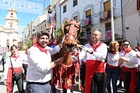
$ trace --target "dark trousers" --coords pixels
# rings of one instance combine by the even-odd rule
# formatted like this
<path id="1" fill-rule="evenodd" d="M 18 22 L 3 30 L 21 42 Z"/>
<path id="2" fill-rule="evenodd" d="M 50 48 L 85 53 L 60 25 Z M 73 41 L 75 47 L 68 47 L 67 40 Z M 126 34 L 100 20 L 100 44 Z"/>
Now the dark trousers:
<path id="1" fill-rule="evenodd" d="M 19 93 L 26 93 L 24 91 L 23 84 L 23 80 L 21 75 L 21 78 L 17 79 L 19 80 L 14 80 L 13 78 L 12 83 L 12 87 L 13 85 L 12 89 L 13 91 L 14 85 L 14 81 L 16 81 L 16 83 Z"/>
<path id="2" fill-rule="evenodd" d="M 2 63 L 3 71 L 5 70 L 4 65 L 5 64 L 4 59 L 2 59 Z"/>
<path id="3" fill-rule="evenodd" d="M 82 87 L 84 87 L 85 81 L 85 77 L 86 65 L 82 64 L 81 71 L 81 81 Z"/>
<path id="4" fill-rule="evenodd" d="M 138 69 L 136 81 L 136 93 L 140 93 L 140 66 L 138 66 Z"/>
<path id="5" fill-rule="evenodd" d="M 27 70 L 28 65 L 27 64 L 23 64 L 23 67 L 25 76 L 26 76 Z"/>
<path id="6" fill-rule="evenodd" d="M 94 73 L 93 78 L 92 76 L 92 81 L 91 86 L 90 93 L 105 93 L 105 74 L 103 73 Z"/>
<path id="7" fill-rule="evenodd" d="M 112 93 L 111 90 L 111 85 L 110 84 L 112 83 L 110 83 L 112 79 L 112 81 L 113 93 L 117 93 L 117 81 L 119 76 L 120 70 L 120 68 L 111 68 L 113 69 L 109 68 L 106 68 L 106 85 L 108 92 L 108 93 Z"/>
<path id="8" fill-rule="evenodd" d="M 124 87 L 126 92 L 124 93 L 131 93 L 129 92 L 130 84 L 131 76 L 131 72 L 124 72 Z M 136 80 L 136 82 L 137 82 L 137 81 Z"/>

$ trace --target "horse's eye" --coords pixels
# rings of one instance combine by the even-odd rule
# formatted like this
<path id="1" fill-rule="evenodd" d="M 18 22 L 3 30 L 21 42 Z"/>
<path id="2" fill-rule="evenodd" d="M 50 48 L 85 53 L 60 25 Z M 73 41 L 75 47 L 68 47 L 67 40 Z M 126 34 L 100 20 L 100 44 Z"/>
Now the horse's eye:
<path id="1" fill-rule="evenodd" d="M 66 29 L 66 27 L 72 25 L 70 24 L 66 24 L 65 27 Z"/>

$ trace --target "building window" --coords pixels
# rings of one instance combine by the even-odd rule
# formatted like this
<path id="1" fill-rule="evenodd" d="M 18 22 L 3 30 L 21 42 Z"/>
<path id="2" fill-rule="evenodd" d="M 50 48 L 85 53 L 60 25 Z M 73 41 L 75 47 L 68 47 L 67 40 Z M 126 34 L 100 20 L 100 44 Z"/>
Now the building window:
<path id="1" fill-rule="evenodd" d="M 10 14 L 13 15 L 13 13 Z"/>
<path id="2" fill-rule="evenodd" d="M 86 18 L 90 16 L 91 16 L 91 9 L 90 9 L 86 11 Z"/>
<path id="3" fill-rule="evenodd" d="M 67 12 L 66 11 L 66 6 L 67 5 L 63 6 L 63 13 Z"/>
<path id="4" fill-rule="evenodd" d="M 73 0 L 73 7 L 77 5 L 77 0 Z"/>
<path id="5" fill-rule="evenodd" d="M 110 0 L 109 0 L 105 2 L 104 3 L 104 11 L 110 10 L 111 9 Z"/>
<path id="6" fill-rule="evenodd" d="M 85 12 L 86 14 L 86 18 L 87 22 L 86 25 L 92 24 L 91 13 L 91 9 L 90 9 Z"/>
<path id="7" fill-rule="evenodd" d="M 111 26 L 111 22 L 107 23 L 105 25 L 105 35 L 106 39 L 112 39 L 112 33 Z"/>
<path id="8" fill-rule="evenodd" d="M 137 0 L 137 10 L 140 10 L 140 0 Z"/>
<path id="9" fill-rule="evenodd" d="M 111 22 L 107 23 L 105 25 L 105 30 L 107 31 L 111 30 Z"/>
<path id="10" fill-rule="evenodd" d="M 77 23 L 78 21 L 78 16 L 75 16 L 74 19 Z"/>

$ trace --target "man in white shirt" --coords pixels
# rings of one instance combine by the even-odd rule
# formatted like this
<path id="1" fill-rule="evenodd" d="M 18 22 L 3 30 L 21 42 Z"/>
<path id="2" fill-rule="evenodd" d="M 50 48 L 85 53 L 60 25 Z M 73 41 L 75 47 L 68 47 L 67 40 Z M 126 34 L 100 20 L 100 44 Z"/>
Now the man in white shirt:
<path id="1" fill-rule="evenodd" d="M 87 93 L 93 93 L 95 92 L 100 93 L 104 93 L 105 91 L 105 70 L 104 65 L 107 53 L 107 48 L 106 44 L 105 44 L 100 41 L 101 35 L 101 31 L 98 29 L 94 29 L 92 33 L 92 37 L 91 42 L 86 44 L 85 47 L 86 52 L 84 51 L 81 52 L 79 56 L 80 58 L 80 60 L 85 57 L 86 57 L 86 65 L 85 80 L 85 88 L 84 92 Z"/>
<path id="2" fill-rule="evenodd" d="M 38 33 L 37 36 L 37 43 L 32 46 L 28 51 L 28 64 L 26 80 L 27 80 L 27 84 L 26 89 L 27 93 L 51 93 L 51 87 L 49 82 L 52 78 L 52 67 L 53 69 L 56 65 L 61 64 L 61 61 L 62 63 L 64 59 L 63 57 L 56 60 L 52 62 L 51 58 L 51 54 L 52 55 L 60 51 L 60 47 L 62 47 L 62 44 L 60 44 L 53 48 L 48 47 L 47 44 L 49 41 L 49 34 L 45 32 L 41 32 L 43 33 Z"/>

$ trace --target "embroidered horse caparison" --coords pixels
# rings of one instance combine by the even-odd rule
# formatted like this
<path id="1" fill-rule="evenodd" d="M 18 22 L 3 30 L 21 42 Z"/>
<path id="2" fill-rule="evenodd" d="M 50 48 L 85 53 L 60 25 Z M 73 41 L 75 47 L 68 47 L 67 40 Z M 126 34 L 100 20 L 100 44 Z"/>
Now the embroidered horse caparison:
<path id="1" fill-rule="evenodd" d="M 75 63 L 72 57 L 72 54 L 75 48 L 77 48 L 78 42 L 78 37 L 80 36 L 81 30 L 80 23 L 75 21 L 76 20 L 72 20 L 70 21 L 66 20 L 65 23 L 66 24 L 63 24 L 61 28 L 61 32 L 62 32 L 57 41 L 57 43 L 58 43 L 62 42 L 63 44 L 62 48 L 59 53 L 58 53 L 54 55 L 53 56 L 54 60 L 61 57 L 64 57 L 64 60 L 61 65 L 56 66 L 53 70 L 53 76 L 54 74 L 52 81 L 53 84 L 59 88 L 64 89 L 71 89 L 74 82 L 75 72 Z M 53 93 L 55 93 L 54 91 Z"/>

